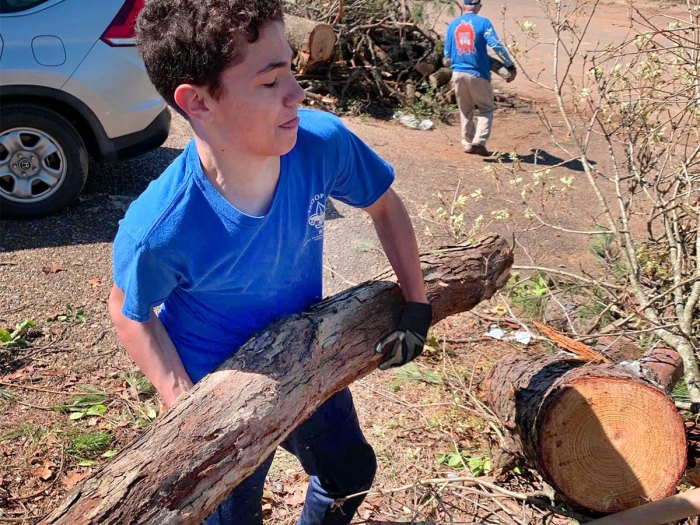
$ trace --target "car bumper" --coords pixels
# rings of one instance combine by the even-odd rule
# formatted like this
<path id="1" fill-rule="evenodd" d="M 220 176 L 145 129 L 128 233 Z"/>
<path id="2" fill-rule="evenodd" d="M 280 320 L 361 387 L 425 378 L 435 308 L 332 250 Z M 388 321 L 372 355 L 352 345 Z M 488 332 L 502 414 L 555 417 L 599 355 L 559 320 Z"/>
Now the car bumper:
<path id="1" fill-rule="evenodd" d="M 104 136 L 97 140 L 101 159 L 107 161 L 119 161 L 129 159 L 157 148 L 163 144 L 167 138 L 170 130 L 171 116 L 169 109 L 166 107 L 146 128 L 140 131 L 111 139 Z"/>

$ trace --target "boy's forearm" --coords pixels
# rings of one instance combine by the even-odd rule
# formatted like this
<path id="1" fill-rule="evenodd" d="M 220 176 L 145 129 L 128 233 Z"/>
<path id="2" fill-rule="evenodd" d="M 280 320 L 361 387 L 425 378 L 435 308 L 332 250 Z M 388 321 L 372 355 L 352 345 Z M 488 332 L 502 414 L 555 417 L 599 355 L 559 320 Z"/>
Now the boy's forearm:
<path id="1" fill-rule="evenodd" d="M 401 200 L 390 188 L 376 203 L 365 209 L 372 219 L 383 249 L 397 276 L 405 299 L 409 301 L 427 303 L 425 287 L 420 264 L 418 249 L 413 228 L 407 212 Z"/>
<path id="2" fill-rule="evenodd" d="M 120 340 L 131 358 L 154 386 L 166 406 L 170 406 L 182 393 L 190 389 L 193 384 L 183 365 L 175 348 L 165 329 L 157 316 L 151 314 L 151 318 L 148 322 L 142 323 L 126 318 L 121 312 L 121 307 L 123 303 L 123 292 L 115 287 L 111 293 L 109 305 L 110 313 Z"/>
<path id="3" fill-rule="evenodd" d="M 172 342 L 156 315 L 152 315 L 150 321 L 146 323 L 140 323 L 127 319 L 123 320 L 117 327 L 117 335 L 131 358 L 145 375 L 152 383 L 166 406 L 170 406 L 180 395 L 190 389 L 193 384 L 186 371 Z"/>

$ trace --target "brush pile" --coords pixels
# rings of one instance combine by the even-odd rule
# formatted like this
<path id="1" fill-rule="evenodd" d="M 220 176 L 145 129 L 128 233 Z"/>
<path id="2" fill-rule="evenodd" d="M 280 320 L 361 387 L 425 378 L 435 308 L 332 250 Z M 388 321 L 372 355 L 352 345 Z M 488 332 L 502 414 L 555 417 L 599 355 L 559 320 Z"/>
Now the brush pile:
<path id="1" fill-rule="evenodd" d="M 295 64 L 298 79 L 306 90 L 309 101 L 328 109 L 354 113 L 376 107 L 417 106 L 427 109 L 434 108 L 454 99 L 450 83 L 451 72 L 442 63 L 443 38 L 430 26 L 424 4 L 420 3 L 410 5 L 404 0 L 290 0 L 285 7 L 288 14 L 330 25 L 336 33 L 337 41 L 334 54 L 328 61 L 309 64 L 303 59 Z M 436 19 L 441 12 L 451 8 L 451 4 L 436 4 L 435 12 L 430 14 L 430 19 Z"/>

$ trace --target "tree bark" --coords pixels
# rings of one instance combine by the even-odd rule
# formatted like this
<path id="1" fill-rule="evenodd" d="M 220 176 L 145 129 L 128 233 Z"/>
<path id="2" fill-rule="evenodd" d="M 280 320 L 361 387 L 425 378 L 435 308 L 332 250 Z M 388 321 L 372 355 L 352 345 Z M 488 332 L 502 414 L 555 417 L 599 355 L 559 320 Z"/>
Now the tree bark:
<path id="1" fill-rule="evenodd" d="M 490 55 L 489 56 L 489 61 L 490 71 L 496 74 L 502 78 L 507 80 L 510 74 L 505 65 L 501 60 Z"/>
<path id="2" fill-rule="evenodd" d="M 451 81 L 452 75 L 452 69 L 449 67 L 442 67 L 429 76 L 429 82 L 431 86 L 435 88 L 439 88 Z"/>
<path id="3" fill-rule="evenodd" d="M 43 523 L 72 525 L 199 524 L 233 488 L 249 475 L 283 440 L 321 404 L 333 394 L 376 368 L 382 358 L 373 352 L 376 341 L 395 326 L 400 316 L 403 299 L 392 272 L 386 272 L 375 279 L 327 299 L 301 314 L 278 322 L 252 338 L 216 371 L 206 377 L 181 399 L 155 424 L 94 475 L 78 485 Z M 433 307 L 433 322 L 469 309 L 490 296 L 507 281 L 513 257 L 507 242 L 495 235 L 468 246 L 451 247 L 421 256 L 428 297 Z"/>
<path id="4" fill-rule="evenodd" d="M 683 370 L 679 354 L 670 349 L 658 349 L 638 361 L 611 365 L 591 365 L 585 361 L 557 356 L 508 356 L 497 363 L 487 381 L 487 402 L 511 433 L 514 449 L 533 463 L 546 480 L 568 500 L 590 510 L 608 513 L 620 511 L 673 494 L 686 466 L 686 439 L 683 421 L 668 393 Z"/>
<path id="5" fill-rule="evenodd" d="M 285 14 L 285 32 L 291 47 L 295 52 L 298 69 L 307 68 L 315 63 L 327 61 L 333 56 L 336 42 L 336 37 L 332 27 L 328 24 L 314 21 L 296 16 Z"/>

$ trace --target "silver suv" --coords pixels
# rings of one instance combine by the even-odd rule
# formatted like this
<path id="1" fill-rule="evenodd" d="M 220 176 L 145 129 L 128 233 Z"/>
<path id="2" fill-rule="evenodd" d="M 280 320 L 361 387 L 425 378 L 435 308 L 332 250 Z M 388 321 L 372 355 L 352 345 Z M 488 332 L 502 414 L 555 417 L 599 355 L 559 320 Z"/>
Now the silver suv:
<path id="1" fill-rule="evenodd" d="M 150 82 L 135 46 L 134 24 L 144 0 L 0 0 L 0 218 L 17 218 L 44 215 L 61 209 L 77 198 L 86 180 L 88 168 L 88 154 L 99 160 L 115 161 L 135 156 L 160 146 L 167 137 L 170 125 L 170 113 Z"/>

